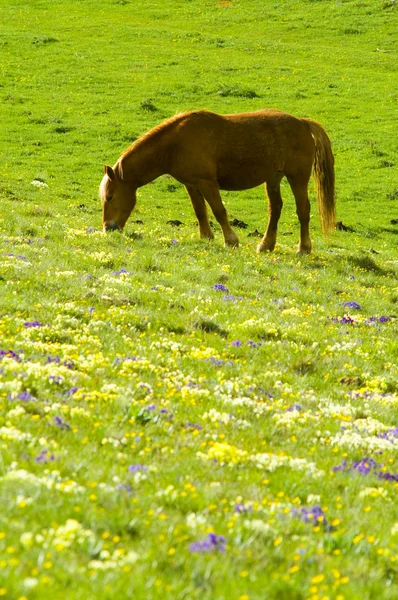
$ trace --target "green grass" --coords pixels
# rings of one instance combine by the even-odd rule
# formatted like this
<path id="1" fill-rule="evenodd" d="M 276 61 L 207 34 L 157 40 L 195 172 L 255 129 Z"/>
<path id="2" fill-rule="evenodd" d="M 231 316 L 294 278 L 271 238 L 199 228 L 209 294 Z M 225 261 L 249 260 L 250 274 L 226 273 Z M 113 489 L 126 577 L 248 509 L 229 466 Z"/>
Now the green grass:
<path id="1" fill-rule="evenodd" d="M 0 596 L 11 599 L 103 600 L 113 598 L 229 600 L 349 600 L 396 599 L 398 594 L 397 424 L 398 386 L 398 227 L 397 140 L 397 6 L 392 0 L 180 1 L 169 2 L 32 0 L 0 3 L 0 144 L 2 160 L 0 234 Z M 97 194 L 104 164 L 113 164 L 130 143 L 146 130 L 179 111 L 202 108 L 228 113 L 259 109 L 273 107 L 321 121 L 331 137 L 336 160 L 337 215 L 349 231 L 336 231 L 328 241 L 322 239 L 312 190 L 314 254 L 309 258 L 295 255 L 299 229 L 290 189 L 283 184 L 284 204 L 276 252 L 258 256 L 252 231 L 265 229 L 266 205 L 262 188 L 223 195 L 230 216 L 248 224 L 239 230 L 240 249 L 225 250 L 217 224 L 214 243 L 199 240 L 193 212 L 183 187 L 166 176 L 140 190 L 137 207 L 122 236 L 101 234 L 101 210 Z M 225 543 L 201 545 L 211 531 L 225 538 Z M 166 223 L 178 219 L 179 228 Z"/>

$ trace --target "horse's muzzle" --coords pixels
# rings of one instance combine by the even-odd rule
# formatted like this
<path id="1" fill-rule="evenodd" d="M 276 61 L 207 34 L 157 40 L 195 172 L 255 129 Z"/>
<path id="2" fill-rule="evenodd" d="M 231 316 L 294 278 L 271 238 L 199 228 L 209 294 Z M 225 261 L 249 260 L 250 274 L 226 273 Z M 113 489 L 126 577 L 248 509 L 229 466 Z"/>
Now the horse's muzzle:
<path id="1" fill-rule="evenodd" d="M 122 231 L 122 227 L 116 223 L 112 223 L 105 223 L 103 226 L 103 228 L 104 232 L 113 231 Z"/>

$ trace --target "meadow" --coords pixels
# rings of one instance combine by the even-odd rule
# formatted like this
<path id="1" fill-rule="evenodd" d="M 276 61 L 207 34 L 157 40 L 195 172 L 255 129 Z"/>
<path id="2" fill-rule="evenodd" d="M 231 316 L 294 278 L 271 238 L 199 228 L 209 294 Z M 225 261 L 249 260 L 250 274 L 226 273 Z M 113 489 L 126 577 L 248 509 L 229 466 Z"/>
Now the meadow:
<path id="1" fill-rule="evenodd" d="M 15 600 L 107 600 L 126 599 L 159 600 L 395 600 L 398 596 L 398 245 L 398 99 L 397 52 L 398 10 L 395 0 L 147 0 L 0 0 L 0 151 L 2 167 L 0 193 L 0 598 Z M 257 234 L 265 229 L 267 209 L 263 188 L 222 195 L 242 245 L 236 249 L 223 248 L 221 232 L 213 217 L 215 241 L 199 240 L 194 214 L 184 188 L 166 175 L 140 190 L 136 209 L 123 233 L 102 234 L 98 188 L 105 164 L 114 164 L 122 152 L 146 130 L 180 111 L 204 108 L 226 114 L 269 107 L 320 121 L 331 137 L 336 163 L 337 218 L 343 225 L 326 240 L 321 235 L 313 189 L 311 232 L 314 252 L 309 256 L 296 255 L 299 228 L 290 188 L 283 183 L 284 206 L 275 253 L 256 255 Z"/>

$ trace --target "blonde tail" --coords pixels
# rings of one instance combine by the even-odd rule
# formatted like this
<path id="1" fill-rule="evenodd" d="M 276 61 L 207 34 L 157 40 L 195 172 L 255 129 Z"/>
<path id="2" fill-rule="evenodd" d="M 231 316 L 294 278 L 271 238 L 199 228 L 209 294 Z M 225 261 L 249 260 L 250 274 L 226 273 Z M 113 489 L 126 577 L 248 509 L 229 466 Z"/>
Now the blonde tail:
<path id="1" fill-rule="evenodd" d="M 325 235 L 329 234 L 336 227 L 335 198 L 335 183 L 334 160 L 330 140 L 326 132 L 319 123 L 310 119 L 304 119 L 308 124 L 315 142 L 314 177 L 320 218 L 322 230 Z"/>

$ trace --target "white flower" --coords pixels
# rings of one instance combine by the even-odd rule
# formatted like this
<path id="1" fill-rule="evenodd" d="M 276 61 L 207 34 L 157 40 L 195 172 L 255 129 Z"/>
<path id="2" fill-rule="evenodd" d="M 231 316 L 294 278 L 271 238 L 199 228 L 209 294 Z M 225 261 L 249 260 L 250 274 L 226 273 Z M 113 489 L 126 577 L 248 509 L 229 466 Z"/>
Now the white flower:
<path id="1" fill-rule="evenodd" d="M 37 586 L 39 582 L 39 580 L 35 578 L 31 577 L 30 577 L 23 579 L 23 586 L 28 589 L 31 589 Z"/>
<path id="2" fill-rule="evenodd" d="M 220 422 L 224 424 L 228 424 L 233 417 L 229 414 L 224 412 L 222 413 L 212 408 L 207 412 L 203 414 L 203 419 L 208 420 L 209 420 L 214 423 L 215 422 Z"/>
<path id="3" fill-rule="evenodd" d="M 30 548 L 33 546 L 34 542 L 34 537 L 32 532 L 24 532 L 20 537 L 20 543 L 26 548 Z"/>
<path id="4" fill-rule="evenodd" d="M 389 495 L 387 490 L 381 487 L 370 487 L 363 489 L 359 494 L 359 498 L 372 497 L 381 497 L 385 499 L 386 500 L 390 501 Z"/>
<path id="5" fill-rule="evenodd" d="M 48 185 L 44 182 L 40 180 L 34 179 L 36 180 L 30 181 L 31 185 L 36 186 L 34 187 L 45 189 L 43 188 L 48 188 Z"/>
<path id="6" fill-rule="evenodd" d="M 195 531 L 199 528 L 205 525 L 206 525 L 207 521 L 205 517 L 202 515 L 194 513 L 190 513 L 186 518 L 187 526 L 191 529 Z"/>
<path id="7" fill-rule="evenodd" d="M 244 528 L 261 534 L 265 536 L 271 536 L 274 532 L 273 528 L 262 520 L 260 519 L 254 519 L 252 520 L 245 520 L 243 524 Z"/>
<path id="8" fill-rule="evenodd" d="M 311 494 L 307 496 L 307 501 L 306 499 L 307 504 L 311 505 L 312 504 L 319 504 L 321 500 L 321 496 L 319 495 Z"/>
<path id="9" fill-rule="evenodd" d="M 398 533 L 398 522 L 396 522 L 392 527 L 390 532 L 392 536 L 393 535 L 397 535 Z"/>

